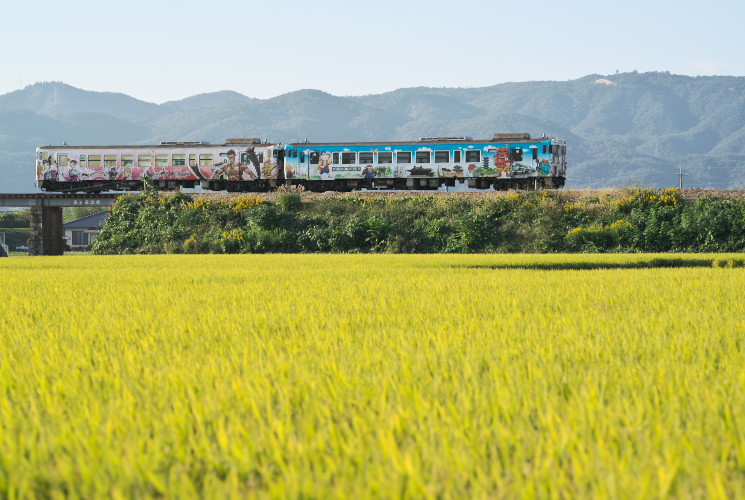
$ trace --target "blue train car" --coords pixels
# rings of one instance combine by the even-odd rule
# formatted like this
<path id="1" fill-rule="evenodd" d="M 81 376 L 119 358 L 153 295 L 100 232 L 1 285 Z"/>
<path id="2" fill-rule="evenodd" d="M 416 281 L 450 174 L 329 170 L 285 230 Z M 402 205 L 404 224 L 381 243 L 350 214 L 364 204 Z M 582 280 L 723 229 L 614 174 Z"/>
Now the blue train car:
<path id="1" fill-rule="evenodd" d="M 529 134 L 494 134 L 491 140 L 474 140 L 468 137 L 423 138 L 418 141 L 389 142 L 312 143 L 308 142 L 288 144 L 284 148 L 284 177 L 287 183 L 302 185 L 314 191 L 347 191 L 360 188 L 373 189 L 437 189 L 444 185 L 453 186 L 457 183 L 467 183 L 469 188 L 520 189 L 556 188 L 564 186 L 566 173 L 566 144 L 564 140 L 546 137 L 531 139 Z"/>

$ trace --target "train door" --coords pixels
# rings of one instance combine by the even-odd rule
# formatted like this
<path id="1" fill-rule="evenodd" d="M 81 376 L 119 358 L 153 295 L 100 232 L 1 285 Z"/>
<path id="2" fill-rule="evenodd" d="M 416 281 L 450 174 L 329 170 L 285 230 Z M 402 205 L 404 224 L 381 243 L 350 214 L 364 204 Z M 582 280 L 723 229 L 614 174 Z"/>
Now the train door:
<path id="1" fill-rule="evenodd" d="M 307 155 L 308 165 L 309 179 L 311 174 L 315 177 L 315 176 L 319 176 L 323 179 L 328 176 L 323 175 L 326 171 L 322 172 L 323 168 L 319 168 L 320 156 L 320 152 L 316 151 L 309 151 Z"/>
<path id="2" fill-rule="evenodd" d="M 298 167 L 297 169 L 296 176 L 302 178 L 308 178 L 308 160 L 307 155 L 305 151 L 298 150 L 298 158 L 297 163 Z"/>
<path id="3" fill-rule="evenodd" d="M 286 177 L 285 173 L 286 151 L 281 148 L 273 148 L 272 151 L 272 156 L 277 166 L 277 180 L 284 180 Z"/>
<path id="4" fill-rule="evenodd" d="M 240 153 L 241 176 L 239 177 L 240 181 L 244 179 L 243 171 L 247 169 L 251 171 L 248 175 L 249 178 L 254 177 L 250 174 L 254 174 L 257 178 L 261 178 L 261 170 L 258 165 L 258 161 L 254 163 L 252 159 L 248 149 Z"/>

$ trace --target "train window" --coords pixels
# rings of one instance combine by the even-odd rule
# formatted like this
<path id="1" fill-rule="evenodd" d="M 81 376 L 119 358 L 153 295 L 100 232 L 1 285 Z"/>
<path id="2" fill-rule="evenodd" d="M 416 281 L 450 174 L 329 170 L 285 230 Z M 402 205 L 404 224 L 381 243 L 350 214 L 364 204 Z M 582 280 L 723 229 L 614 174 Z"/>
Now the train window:
<path id="1" fill-rule="evenodd" d="M 43 159 L 43 154 L 42 152 L 38 152 L 37 155 L 37 160 L 42 161 Z"/>
<path id="2" fill-rule="evenodd" d="M 339 164 L 339 154 L 338 152 L 334 152 L 332 155 L 332 163 L 335 164 Z"/>
<path id="3" fill-rule="evenodd" d="M 400 164 L 403 163 L 411 163 L 411 159 L 412 157 L 411 152 L 402 152 L 400 151 L 396 153 L 396 162 Z"/>
<path id="4" fill-rule="evenodd" d="M 542 146 L 542 153 L 545 154 L 547 153 L 547 146 L 548 145 L 544 144 Z"/>
<path id="5" fill-rule="evenodd" d="M 122 167 L 133 167 L 134 165 L 134 156 L 132 155 L 122 155 Z"/>
<path id="6" fill-rule="evenodd" d="M 360 152 L 359 155 L 359 163 L 362 164 L 372 164 L 373 162 L 373 153 L 371 152 Z"/>
<path id="7" fill-rule="evenodd" d="M 156 155 L 155 162 L 155 166 L 158 167 L 167 167 L 168 165 L 168 155 L 166 154 L 162 154 L 160 155 Z"/>
<path id="8" fill-rule="evenodd" d="M 481 161 L 481 151 L 479 150 L 467 150 L 465 153 L 465 162 L 470 163 L 477 163 Z"/>
<path id="9" fill-rule="evenodd" d="M 345 152 L 343 153 L 342 154 L 342 164 L 355 164 L 356 162 L 356 153 L 354 152 Z"/>
<path id="10" fill-rule="evenodd" d="M 152 166 L 151 161 L 151 157 L 148 153 L 144 155 L 138 155 L 138 166 L 141 167 L 150 167 Z"/>
<path id="11" fill-rule="evenodd" d="M 101 167 L 101 156 L 99 155 L 89 155 L 88 158 L 88 167 L 92 168 Z"/>
<path id="12" fill-rule="evenodd" d="M 511 159 L 514 161 L 521 161 L 523 160 L 523 156 L 522 149 L 520 148 L 512 148 L 511 151 Z"/>
<path id="13" fill-rule="evenodd" d="M 393 153 L 391 152 L 379 152 L 378 155 L 378 163 L 381 164 L 388 164 L 393 163 Z"/>
<path id="14" fill-rule="evenodd" d="M 186 155 L 182 154 L 176 154 L 172 155 L 172 165 L 175 166 L 185 166 L 186 164 Z"/>
<path id="15" fill-rule="evenodd" d="M 69 159 L 67 154 L 59 154 L 58 157 L 58 165 L 61 166 L 68 166 L 69 164 Z"/>
<path id="16" fill-rule="evenodd" d="M 200 154 L 199 157 L 199 166 L 202 167 L 209 167 L 213 166 L 213 155 L 211 154 Z"/>
<path id="17" fill-rule="evenodd" d="M 431 151 L 417 151 L 416 154 L 416 163 L 431 163 Z"/>
<path id="18" fill-rule="evenodd" d="M 450 152 L 448 151 L 435 151 L 435 163 L 449 163 L 450 161 Z"/>
<path id="19" fill-rule="evenodd" d="M 564 155 L 566 154 L 566 146 L 564 145 L 562 146 L 561 147 L 561 154 Z"/>
<path id="20" fill-rule="evenodd" d="M 87 159 L 86 155 L 82 155 L 80 156 L 79 165 L 81 167 L 86 167 Z"/>
<path id="21" fill-rule="evenodd" d="M 459 150 L 453 152 L 453 162 L 457 163 L 460 162 L 461 162 L 461 151 Z"/>
<path id="22" fill-rule="evenodd" d="M 196 161 L 196 155 L 194 154 L 190 154 L 189 157 L 189 166 L 191 167 L 195 167 L 197 166 Z"/>
<path id="23" fill-rule="evenodd" d="M 533 160 L 537 160 L 538 156 L 538 152 L 537 147 L 532 146 L 531 148 L 532 154 L 532 158 Z"/>
<path id="24" fill-rule="evenodd" d="M 104 166 L 107 167 L 117 167 L 118 165 L 118 159 L 117 155 L 104 155 Z"/>
<path id="25" fill-rule="evenodd" d="M 264 162 L 264 153 L 258 153 L 258 159 L 259 163 L 263 164 Z"/>
<path id="26" fill-rule="evenodd" d="M 319 153 L 315 151 L 313 151 L 309 153 L 309 163 L 315 165 L 319 164 Z"/>
<path id="27" fill-rule="evenodd" d="M 305 153 L 303 152 L 301 152 L 299 157 L 299 161 L 300 163 L 304 163 L 305 161 Z"/>

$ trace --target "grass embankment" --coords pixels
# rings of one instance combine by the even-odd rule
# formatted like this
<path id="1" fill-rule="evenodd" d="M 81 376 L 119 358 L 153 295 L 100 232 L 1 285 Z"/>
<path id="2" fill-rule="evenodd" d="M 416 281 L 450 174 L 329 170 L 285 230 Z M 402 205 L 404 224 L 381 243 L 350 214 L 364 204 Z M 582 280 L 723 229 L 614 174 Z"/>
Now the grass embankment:
<path id="1" fill-rule="evenodd" d="M 742 290 L 745 268 L 653 268 L 665 259 L 678 266 L 743 259 L 740 255 L 661 256 L 638 255 L 437 255 L 429 256 L 377 255 L 125 256 L 3 259 L 0 326 L 0 498 L 250 497 L 315 498 L 571 498 L 744 497 L 745 440 L 738 415 L 745 415 L 745 352 Z"/>
<path id="2" fill-rule="evenodd" d="M 246 195 L 230 197 L 213 195 L 197 198 L 182 194 L 164 196 L 157 193 L 145 193 L 121 198 L 94 246 L 94 252 L 101 254 L 136 253 L 221 253 L 322 252 L 455 253 L 482 252 L 728 252 L 745 250 L 745 199 L 720 199 L 705 195 L 689 201 L 674 189 L 660 191 L 630 189 L 625 191 L 577 192 L 515 192 L 488 196 L 470 193 L 425 195 L 395 194 L 314 196 L 298 193 L 283 193 L 259 197 Z"/>

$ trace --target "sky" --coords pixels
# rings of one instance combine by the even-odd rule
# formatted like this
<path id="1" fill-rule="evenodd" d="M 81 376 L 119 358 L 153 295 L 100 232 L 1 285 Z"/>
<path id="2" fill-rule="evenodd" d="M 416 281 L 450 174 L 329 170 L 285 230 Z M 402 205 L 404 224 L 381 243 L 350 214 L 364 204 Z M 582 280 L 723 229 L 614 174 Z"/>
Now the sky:
<path id="1" fill-rule="evenodd" d="M 745 3 L 731 0 L 688 1 L 628 0 L 500 1 L 383 0 L 359 2 L 348 0 L 195 1 L 130 0 L 117 2 L 79 0 L 29 0 L 4 4 L 0 34 L 0 95 L 41 81 L 60 81 L 86 90 L 120 92 L 146 101 L 159 103 L 226 89 L 263 99 L 302 89 L 317 89 L 339 96 L 376 94 L 408 87 L 483 87 L 505 82 L 573 80 L 590 74 L 612 75 L 617 71 L 665 71 L 685 75 L 745 75 L 745 32 L 741 27 L 745 14 Z"/>

